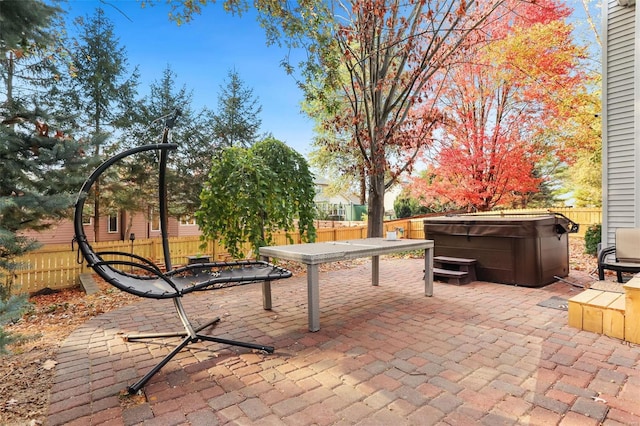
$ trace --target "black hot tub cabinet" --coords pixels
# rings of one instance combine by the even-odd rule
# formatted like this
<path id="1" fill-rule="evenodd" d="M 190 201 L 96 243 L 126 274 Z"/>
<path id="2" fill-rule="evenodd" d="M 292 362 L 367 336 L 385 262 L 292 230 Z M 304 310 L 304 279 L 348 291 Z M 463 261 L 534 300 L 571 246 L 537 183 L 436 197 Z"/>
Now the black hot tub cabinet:
<path id="1" fill-rule="evenodd" d="M 556 281 L 556 277 L 566 277 L 569 273 L 568 232 L 577 232 L 578 225 L 558 213 L 533 216 L 501 216 L 467 215 L 432 217 L 424 221 L 425 238 L 434 240 L 434 252 L 436 256 L 444 256 L 477 259 L 476 274 L 478 280 L 531 287 L 540 287 Z"/>

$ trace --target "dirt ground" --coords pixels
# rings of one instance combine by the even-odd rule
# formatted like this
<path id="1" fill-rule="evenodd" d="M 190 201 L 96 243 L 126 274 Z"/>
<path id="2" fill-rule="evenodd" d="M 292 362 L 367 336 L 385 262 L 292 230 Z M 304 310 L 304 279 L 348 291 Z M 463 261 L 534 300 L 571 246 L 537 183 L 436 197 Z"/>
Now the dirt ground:
<path id="1" fill-rule="evenodd" d="M 46 295 L 35 296 L 30 299 L 31 309 L 16 323 L 5 326 L 6 331 L 24 336 L 24 340 L 9 347 L 12 353 L 6 356 L 0 356 L 0 424 L 5 426 L 40 425 L 45 423 L 49 398 L 49 392 L 55 370 L 55 358 L 59 346 L 74 329 L 94 316 L 116 309 L 138 300 L 138 298 L 101 283 L 101 291 L 93 295 L 86 295 L 81 289 L 70 289 Z M 594 273 L 597 265 L 595 257 L 584 254 L 584 241 L 580 238 L 570 238 L 570 270 L 583 276 Z M 362 261 L 335 263 L 325 266 L 332 269 L 349 267 Z M 297 275 L 305 274 L 304 270 L 297 264 L 285 264 Z"/>

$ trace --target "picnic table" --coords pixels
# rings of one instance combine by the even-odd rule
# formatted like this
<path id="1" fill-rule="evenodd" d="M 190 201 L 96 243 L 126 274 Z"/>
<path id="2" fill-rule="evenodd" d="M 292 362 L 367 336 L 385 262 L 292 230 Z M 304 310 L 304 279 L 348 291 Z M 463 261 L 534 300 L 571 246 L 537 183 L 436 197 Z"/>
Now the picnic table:
<path id="1" fill-rule="evenodd" d="M 432 240 L 400 239 L 367 238 L 352 240 L 262 247 L 258 250 L 261 256 L 301 262 L 307 265 L 308 313 L 309 330 L 313 332 L 320 330 L 319 264 L 365 257 L 372 257 L 372 285 L 376 287 L 379 283 L 379 256 L 394 253 L 406 251 L 425 250 L 424 263 L 425 261 L 424 290 L 425 296 L 433 296 L 433 250 L 434 244 Z M 272 309 L 271 287 L 269 282 L 265 282 L 262 288 L 264 309 L 268 310 Z"/>

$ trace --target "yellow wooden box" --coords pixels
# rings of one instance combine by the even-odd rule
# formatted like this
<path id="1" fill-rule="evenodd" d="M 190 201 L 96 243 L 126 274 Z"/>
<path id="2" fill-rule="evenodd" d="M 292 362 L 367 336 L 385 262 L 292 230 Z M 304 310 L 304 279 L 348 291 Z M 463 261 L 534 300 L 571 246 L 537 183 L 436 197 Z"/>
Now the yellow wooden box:
<path id="1" fill-rule="evenodd" d="M 619 293 L 605 291 L 599 295 L 587 302 L 583 306 L 583 329 L 589 331 L 601 334 L 604 334 L 604 327 L 605 313 L 609 311 L 608 306 L 621 296 L 625 297 Z"/>
<path id="2" fill-rule="evenodd" d="M 603 319 L 603 334 L 612 337 L 625 340 L 625 294 L 618 294 L 618 297 L 609 304 L 604 312 Z"/>
<path id="3" fill-rule="evenodd" d="M 574 327 L 579 329 L 583 329 L 583 306 L 590 301 L 604 293 L 603 291 L 589 289 L 576 295 L 568 300 L 568 320 L 569 326 Z"/>
<path id="4" fill-rule="evenodd" d="M 633 343 L 640 344 L 640 274 L 637 274 L 623 286 L 626 294 L 625 311 L 625 340 Z"/>

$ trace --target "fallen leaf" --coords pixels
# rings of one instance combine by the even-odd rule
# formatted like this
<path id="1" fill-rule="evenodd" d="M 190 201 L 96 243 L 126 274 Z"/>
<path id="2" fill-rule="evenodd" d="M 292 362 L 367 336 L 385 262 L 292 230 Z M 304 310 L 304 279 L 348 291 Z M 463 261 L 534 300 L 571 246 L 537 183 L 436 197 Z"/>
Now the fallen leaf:
<path id="1" fill-rule="evenodd" d="M 42 368 L 48 371 L 54 368 L 57 364 L 57 362 L 53 360 L 49 359 L 42 364 Z"/>

